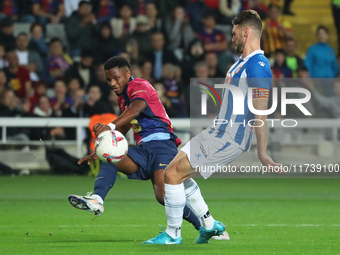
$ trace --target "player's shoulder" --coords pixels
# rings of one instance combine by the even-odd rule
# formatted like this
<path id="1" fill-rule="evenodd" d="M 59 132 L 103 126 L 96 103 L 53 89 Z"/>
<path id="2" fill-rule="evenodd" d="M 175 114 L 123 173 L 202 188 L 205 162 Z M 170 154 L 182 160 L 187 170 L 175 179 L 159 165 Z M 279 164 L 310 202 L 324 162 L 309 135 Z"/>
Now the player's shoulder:
<path id="1" fill-rule="evenodd" d="M 147 90 L 150 89 L 151 85 L 147 80 L 139 78 L 135 78 L 129 82 L 128 85 L 128 92 L 133 91 L 135 91 L 137 89 L 143 89 Z"/>
<path id="2" fill-rule="evenodd" d="M 247 65 L 246 71 L 248 75 L 247 76 L 249 77 L 256 78 L 271 77 L 270 63 L 263 53 L 259 53 L 254 55 L 248 60 Z"/>
<path id="3" fill-rule="evenodd" d="M 255 70 L 270 69 L 270 64 L 268 60 L 263 53 L 257 53 L 249 58 L 248 63 L 248 68 L 255 69 Z"/>

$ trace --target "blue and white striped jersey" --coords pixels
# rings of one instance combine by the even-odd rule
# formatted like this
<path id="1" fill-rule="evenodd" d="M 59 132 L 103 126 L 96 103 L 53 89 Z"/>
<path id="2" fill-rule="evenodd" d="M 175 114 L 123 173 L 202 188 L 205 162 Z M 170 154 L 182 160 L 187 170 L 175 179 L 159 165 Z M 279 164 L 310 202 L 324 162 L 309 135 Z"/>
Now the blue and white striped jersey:
<path id="1" fill-rule="evenodd" d="M 227 124 L 219 124 L 213 125 L 206 130 L 208 136 L 214 140 L 219 138 L 228 143 L 232 143 L 238 146 L 245 151 L 249 151 L 254 128 L 247 122 L 255 118 L 254 114 L 249 111 L 248 104 L 248 87 L 271 90 L 270 89 L 272 82 L 272 77 L 269 63 L 262 50 L 256 50 L 243 59 L 240 57 L 236 63 L 229 69 L 225 80 L 225 84 L 236 86 L 241 90 L 244 96 L 244 114 L 238 115 L 233 114 L 233 96 L 229 89 L 223 89 L 222 96 L 222 105 L 216 119 L 222 120 L 218 123 L 222 123 L 224 119 Z"/>

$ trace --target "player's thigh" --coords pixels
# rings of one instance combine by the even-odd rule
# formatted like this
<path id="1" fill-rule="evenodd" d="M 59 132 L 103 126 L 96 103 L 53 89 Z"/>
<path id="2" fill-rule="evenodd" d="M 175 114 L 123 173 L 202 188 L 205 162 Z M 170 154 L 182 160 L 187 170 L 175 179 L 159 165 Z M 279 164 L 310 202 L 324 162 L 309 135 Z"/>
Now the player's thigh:
<path id="1" fill-rule="evenodd" d="M 167 184 L 173 184 L 173 185 L 182 183 L 182 182 L 191 177 L 192 177 L 195 172 L 193 168 L 192 168 L 186 153 L 182 151 L 179 151 L 175 157 L 170 163 L 168 167 L 165 170 L 165 177 L 164 182 Z"/>
<path id="2" fill-rule="evenodd" d="M 155 171 L 153 177 L 152 182 L 155 195 L 155 196 L 157 200 L 160 204 L 164 205 L 164 198 L 165 194 L 164 187 L 164 169 L 160 169 Z"/>
<path id="3" fill-rule="evenodd" d="M 128 155 L 127 156 L 117 163 L 116 164 L 118 171 L 119 171 L 125 174 L 129 175 L 134 173 L 138 171 L 139 167 Z"/>

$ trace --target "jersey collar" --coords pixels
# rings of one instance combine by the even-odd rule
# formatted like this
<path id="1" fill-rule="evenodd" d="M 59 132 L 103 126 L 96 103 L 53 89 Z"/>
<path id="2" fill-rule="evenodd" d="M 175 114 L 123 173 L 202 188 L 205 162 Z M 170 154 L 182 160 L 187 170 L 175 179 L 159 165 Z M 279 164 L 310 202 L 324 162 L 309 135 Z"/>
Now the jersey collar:
<path id="1" fill-rule="evenodd" d="M 262 50 L 256 50 L 254 51 L 248 55 L 243 59 L 242 58 L 242 54 L 239 58 L 239 60 L 244 61 L 242 60 L 247 60 L 253 56 L 257 54 L 264 54 L 264 51 Z"/>

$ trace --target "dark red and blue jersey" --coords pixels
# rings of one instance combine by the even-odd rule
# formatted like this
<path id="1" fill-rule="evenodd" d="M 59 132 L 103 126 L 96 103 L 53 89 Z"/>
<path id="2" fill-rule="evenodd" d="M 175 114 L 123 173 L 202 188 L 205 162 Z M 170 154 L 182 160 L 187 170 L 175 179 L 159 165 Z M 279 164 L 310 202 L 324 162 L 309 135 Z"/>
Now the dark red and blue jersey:
<path id="1" fill-rule="evenodd" d="M 123 113 L 134 100 L 143 100 L 147 104 L 146 108 L 142 111 L 138 117 L 130 122 L 132 128 L 134 132 L 134 135 L 137 145 L 146 142 L 156 140 L 173 140 L 177 146 L 182 142 L 175 134 L 172 127 L 171 122 L 158 96 L 157 92 L 147 80 L 131 78 L 123 93 L 118 98 L 119 107 Z"/>
<path id="2" fill-rule="evenodd" d="M 33 4 L 38 4 L 40 5 L 40 9 L 45 12 L 48 13 L 56 15 L 58 13 L 59 7 L 60 4 L 64 4 L 64 0 L 33 0 Z"/>
<path id="3" fill-rule="evenodd" d="M 222 42 L 227 40 L 226 39 L 225 35 L 221 30 L 215 29 L 210 33 L 209 33 L 204 30 L 203 30 L 198 34 L 198 38 L 205 44 L 216 43 Z M 210 52 L 214 52 L 215 51 L 211 51 L 207 51 Z M 220 52 L 216 51 L 215 52 L 218 53 Z"/>

